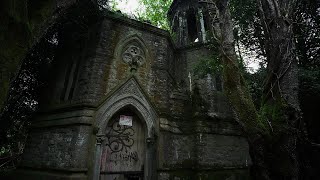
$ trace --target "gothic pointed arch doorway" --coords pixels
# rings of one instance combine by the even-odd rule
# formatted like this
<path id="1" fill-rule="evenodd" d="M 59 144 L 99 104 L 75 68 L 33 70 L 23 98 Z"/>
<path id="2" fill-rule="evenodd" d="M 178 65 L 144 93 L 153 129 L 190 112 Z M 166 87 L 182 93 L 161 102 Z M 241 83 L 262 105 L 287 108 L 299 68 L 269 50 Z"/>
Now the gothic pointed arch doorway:
<path id="1" fill-rule="evenodd" d="M 145 157 L 146 147 L 146 140 L 145 136 L 146 132 L 146 126 L 139 116 L 135 111 L 134 107 L 130 106 L 126 106 L 118 111 L 117 113 L 112 116 L 107 125 L 105 135 L 105 139 L 102 148 L 100 171 L 100 180 L 142 180 L 144 176 Z"/>
<path id="2" fill-rule="evenodd" d="M 94 156 L 93 177 L 92 179 L 97 180 L 104 178 L 107 179 L 112 179 L 110 174 L 118 175 L 117 180 L 134 180 L 138 179 L 151 180 L 157 179 L 157 158 L 156 154 L 157 144 L 157 135 L 159 131 L 159 122 L 157 114 L 151 103 L 149 101 L 135 77 L 131 77 L 121 86 L 110 95 L 103 102 L 98 108 L 95 117 L 96 121 L 95 125 L 98 129 L 96 136 L 96 143 Z M 131 124 L 123 125 L 119 125 L 121 115 L 132 117 Z"/>

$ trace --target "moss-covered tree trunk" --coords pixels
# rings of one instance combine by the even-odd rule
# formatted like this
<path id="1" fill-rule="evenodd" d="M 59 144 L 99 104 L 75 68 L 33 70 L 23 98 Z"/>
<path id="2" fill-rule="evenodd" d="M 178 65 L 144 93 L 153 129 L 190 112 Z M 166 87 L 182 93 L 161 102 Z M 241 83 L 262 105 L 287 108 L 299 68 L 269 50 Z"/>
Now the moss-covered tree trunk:
<path id="1" fill-rule="evenodd" d="M 55 11 L 57 9 L 55 0 L 45 0 L 41 1 L 31 0 L 4 0 L 0 2 L 0 125 L 0 144 L 6 143 L 6 136 L 8 130 L 14 122 L 10 119 L 2 116 L 5 111 L 7 101 L 10 94 L 10 87 L 17 78 L 22 64 L 28 52 L 46 32 L 53 23 L 54 25 L 54 20 L 58 17 Z M 19 106 L 14 108 L 19 109 Z M 22 89 L 26 87 L 19 87 Z"/>
<path id="2" fill-rule="evenodd" d="M 28 51 L 35 42 L 41 36 L 48 26 L 48 21 L 53 15 L 55 9 L 56 11 L 56 4 L 54 0 L 45 0 L 41 1 L 29 0 L 4 0 L 0 2 L 0 88 L 0 112 L 3 107 L 8 95 L 10 84 L 10 82 L 14 79 L 18 72 L 23 59 Z"/>
<path id="3" fill-rule="evenodd" d="M 9 89 L 10 80 L 14 77 L 16 73 L 21 60 L 26 52 L 30 44 L 30 37 L 31 33 L 28 22 L 27 17 L 28 17 L 27 10 L 27 1 L 14 1 L 5 0 L 0 3 L 0 18 L 1 16 L 0 25 L 1 29 L 0 30 L 0 88 L 0 111 L 3 106 Z"/>
<path id="4" fill-rule="evenodd" d="M 253 177 L 258 180 L 289 179 L 298 179 L 299 171 L 296 146 L 297 140 L 297 123 L 300 117 L 300 112 L 298 98 L 297 64 L 294 52 L 293 36 L 290 19 L 290 8 L 292 4 L 273 0 L 258 0 L 266 40 L 266 48 L 268 63 L 268 76 L 266 80 L 264 95 L 264 101 L 260 110 L 256 109 L 238 66 L 238 61 L 234 47 L 233 27 L 230 13 L 228 0 L 217 0 L 217 6 L 219 11 L 220 21 L 220 30 L 221 34 L 219 38 L 220 44 L 220 50 L 223 66 L 224 84 L 225 92 L 234 108 L 237 118 L 248 138 L 250 148 L 250 152 L 253 163 Z"/>
<path id="5" fill-rule="evenodd" d="M 298 129 L 301 118 L 300 115 L 300 109 L 298 95 L 298 75 L 297 58 L 295 52 L 295 47 L 292 20 L 294 10 L 295 0 L 286 1 L 278 0 L 258 0 L 258 4 L 260 13 L 260 19 L 263 27 L 265 38 L 265 47 L 268 63 L 268 75 L 266 78 L 264 89 L 264 102 L 262 106 L 261 112 L 264 118 L 269 122 L 272 129 L 272 138 L 268 149 L 269 155 L 268 164 L 270 168 L 270 174 L 273 179 L 281 177 L 288 179 L 298 179 L 299 174 L 299 170 L 297 152 L 298 137 L 299 133 Z"/>
<path id="6" fill-rule="evenodd" d="M 22 94 L 15 95 L 21 99 L 25 87 L 21 83 L 18 87 L 15 83 L 19 83 L 17 76 L 21 70 L 21 65 L 28 59 L 26 56 L 34 53 L 33 49 L 35 48 L 44 37 L 48 40 L 53 37 L 48 37 L 51 32 L 58 28 L 63 26 L 63 24 L 76 19 L 67 19 L 75 12 L 82 13 L 82 16 L 77 15 L 79 19 L 83 18 L 89 14 L 93 16 L 96 14 L 97 6 L 94 0 L 44 0 L 40 1 L 34 0 L 4 0 L 0 2 L 0 145 L 5 143 L 7 132 L 14 123 L 12 119 L 8 118 L 3 118 L 8 111 L 14 112 L 16 111 L 23 112 L 18 105 L 12 105 L 12 94 L 10 94 L 10 86 L 15 84 L 16 86 L 14 91 Z M 40 65 L 34 60 L 35 66 Z M 17 87 L 23 89 L 17 91 Z M 11 108 L 15 106 L 15 110 Z M 34 74 L 35 72 L 28 72 Z M 11 107 L 9 105 L 11 102 Z"/>

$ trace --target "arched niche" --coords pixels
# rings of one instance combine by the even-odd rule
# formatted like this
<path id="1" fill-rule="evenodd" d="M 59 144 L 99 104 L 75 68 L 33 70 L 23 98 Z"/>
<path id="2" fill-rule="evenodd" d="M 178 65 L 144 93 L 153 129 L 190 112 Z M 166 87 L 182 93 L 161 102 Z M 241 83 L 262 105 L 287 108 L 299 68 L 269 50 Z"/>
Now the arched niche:
<path id="1" fill-rule="evenodd" d="M 114 56 L 117 60 L 127 64 L 129 65 L 131 69 L 136 69 L 145 65 L 149 60 L 149 51 L 142 38 L 136 34 L 135 34 L 122 38 L 119 42 L 116 47 Z"/>
<path id="2" fill-rule="evenodd" d="M 96 143 L 95 162 L 94 166 L 93 179 L 99 179 L 101 167 L 101 163 L 103 152 L 103 147 L 105 146 L 107 137 L 106 133 L 108 129 L 108 125 L 112 120 L 112 118 L 124 108 L 128 108 L 138 116 L 145 129 L 145 151 L 144 160 L 145 158 L 144 167 L 144 179 L 149 180 L 156 178 L 156 143 L 157 135 L 159 130 L 158 125 L 158 117 L 154 109 L 151 104 L 147 99 L 141 88 L 135 78 L 131 78 L 115 91 L 105 100 L 103 102 L 98 109 L 95 117 L 96 121 L 96 126 L 98 129 L 96 136 Z"/>

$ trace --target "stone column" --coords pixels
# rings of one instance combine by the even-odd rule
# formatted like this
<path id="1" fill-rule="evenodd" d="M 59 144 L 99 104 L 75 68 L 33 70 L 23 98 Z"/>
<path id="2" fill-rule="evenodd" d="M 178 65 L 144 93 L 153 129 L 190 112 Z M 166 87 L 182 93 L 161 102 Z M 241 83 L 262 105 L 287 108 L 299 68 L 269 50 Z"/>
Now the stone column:
<path id="1" fill-rule="evenodd" d="M 178 46 L 184 45 L 183 44 L 183 20 L 181 16 L 179 16 L 179 20 L 178 33 Z"/>
<path id="2" fill-rule="evenodd" d="M 146 165 L 145 172 L 145 179 L 148 180 L 156 180 L 157 178 L 157 171 L 156 173 L 157 167 L 157 159 L 155 151 L 156 149 L 155 144 L 156 146 L 156 138 L 154 137 L 148 137 L 146 140 L 146 162 L 145 167 Z"/>
<path id="3" fill-rule="evenodd" d="M 200 22 L 201 36 L 201 41 L 205 43 L 206 41 L 206 32 L 204 24 L 204 20 L 203 13 L 201 8 L 198 9 L 198 14 Z"/>
<path id="4" fill-rule="evenodd" d="M 96 146 L 95 159 L 93 178 L 95 180 L 99 180 L 100 174 L 100 170 L 101 162 L 100 164 L 101 155 L 101 151 L 103 147 L 103 144 L 105 139 L 105 135 L 97 135 L 96 140 Z"/>
<path id="5" fill-rule="evenodd" d="M 153 126 L 150 130 L 149 128 L 148 137 L 147 139 L 146 137 L 146 157 L 145 170 L 144 168 L 145 173 L 144 178 L 147 180 L 156 180 L 158 176 L 157 175 L 157 159 L 158 157 L 156 155 L 156 145 L 157 135 Z"/>

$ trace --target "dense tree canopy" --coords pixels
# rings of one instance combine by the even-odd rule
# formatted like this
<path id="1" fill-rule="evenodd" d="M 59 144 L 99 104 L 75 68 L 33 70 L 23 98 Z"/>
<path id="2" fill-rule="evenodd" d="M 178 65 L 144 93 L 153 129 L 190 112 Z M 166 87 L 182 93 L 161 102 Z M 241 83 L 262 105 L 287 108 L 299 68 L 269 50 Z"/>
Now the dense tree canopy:
<path id="1" fill-rule="evenodd" d="M 170 30 L 169 24 L 167 20 L 167 13 L 171 4 L 173 0 L 137 0 L 140 4 L 139 8 L 134 13 L 133 15 L 138 19 L 152 24 L 153 25 L 166 30 Z M 119 8 L 119 1 L 117 0 L 111 0 L 107 3 L 109 3 L 110 10 L 111 9 L 115 11 L 122 10 L 120 9 Z M 127 0 L 121 0 L 123 1 L 130 5 L 130 2 Z M 105 4 L 102 2 L 107 2 L 102 0 L 100 4 Z"/>
<path id="2" fill-rule="evenodd" d="M 151 21 L 155 25 L 158 27 L 163 28 L 169 30 L 169 23 L 167 22 L 167 18 L 166 16 L 169 8 L 172 2 L 172 0 L 151 0 L 153 1 L 147 0 L 140 0 L 141 4 L 143 4 L 145 11 L 138 14 L 140 15 L 142 19 L 145 19 Z"/>

